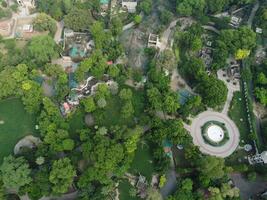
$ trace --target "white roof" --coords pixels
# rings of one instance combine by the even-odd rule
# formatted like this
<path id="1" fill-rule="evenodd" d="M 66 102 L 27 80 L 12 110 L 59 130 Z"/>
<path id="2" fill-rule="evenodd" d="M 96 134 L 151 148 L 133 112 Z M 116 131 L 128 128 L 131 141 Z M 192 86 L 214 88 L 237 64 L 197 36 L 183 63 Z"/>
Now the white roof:
<path id="1" fill-rule="evenodd" d="M 263 30 L 261 28 L 257 27 L 256 29 L 256 33 L 262 33 Z"/>
<path id="2" fill-rule="evenodd" d="M 262 160 L 265 162 L 263 163 L 267 163 L 267 151 L 263 151 L 261 154 Z"/>
<path id="3" fill-rule="evenodd" d="M 24 26 L 23 24 L 23 28 L 22 26 L 23 31 L 28 31 L 32 29 L 32 25 L 30 24 L 25 24 Z"/>
<path id="4" fill-rule="evenodd" d="M 220 126 L 216 125 L 213 125 L 209 126 L 207 130 L 207 134 L 210 140 L 212 140 L 214 142 L 219 142 L 223 140 L 224 136 L 224 132 L 222 128 Z"/>

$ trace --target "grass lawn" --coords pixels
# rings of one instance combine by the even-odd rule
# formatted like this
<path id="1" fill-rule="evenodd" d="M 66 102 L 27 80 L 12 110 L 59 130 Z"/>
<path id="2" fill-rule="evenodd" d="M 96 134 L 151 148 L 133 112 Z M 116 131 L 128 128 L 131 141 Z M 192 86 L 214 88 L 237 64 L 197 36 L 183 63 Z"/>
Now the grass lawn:
<path id="1" fill-rule="evenodd" d="M 123 103 L 119 97 L 119 95 L 114 95 L 116 96 L 111 96 L 111 98 L 107 100 L 107 104 L 105 108 L 101 110 L 99 108 L 97 111 L 93 112 L 93 115 L 95 119 L 97 125 L 102 126 L 110 127 L 116 125 L 126 125 L 129 127 L 135 126 L 134 117 L 131 117 L 127 119 L 123 118 L 121 114 L 121 110 Z M 143 92 L 132 90 L 133 94 L 132 102 L 135 111 L 134 116 L 139 116 L 143 114 L 144 108 L 143 101 L 144 103 L 143 96 Z"/>
<path id="2" fill-rule="evenodd" d="M 122 180 L 124 181 L 120 182 L 119 187 L 119 194 L 120 192 L 119 199 L 122 200 L 140 200 L 140 198 L 136 197 L 131 197 L 129 193 L 130 189 L 134 187 L 126 180 Z"/>
<path id="3" fill-rule="evenodd" d="M 245 100 L 242 95 L 241 92 L 235 92 L 231 104 L 230 109 L 228 113 L 229 117 L 234 121 L 238 128 L 240 133 L 240 138 L 246 142 L 248 142 L 250 141 L 248 137 L 250 132 L 249 133 L 249 128 L 247 118 L 246 108 L 245 104 Z M 240 119 L 243 119 L 243 121 L 240 121 Z M 241 97 L 241 101 L 239 100 Z"/>
<path id="4" fill-rule="evenodd" d="M 2 121 L 5 123 L 1 124 L 0 125 L 0 164 L 2 161 L 3 157 L 4 157 L 12 153 L 13 153 L 13 149 L 16 143 L 22 138 L 27 135 L 34 134 L 36 134 L 35 127 L 35 121 L 36 119 L 34 115 L 30 115 L 24 110 L 24 106 L 20 100 L 16 98 L 12 98 L 14 99 L 8 99 L 0 101 L 0 121 Z"/>
<path id="5" fill-rule="evenodd" d="M 129 171 L 131 173 L 137 174 L 139 173 L 147 178 L 148 182 L 150 182 L 152 175 L 154 171 L 154 167 L 153 165 L 151 152 L 149 146 L 145 144 L 144 145 L 140 144 L 139 144 L 137 148 L 133 162 L 132 161 L 131 167 Z"/>
<path id="6" fill-rule="evenodd" d="M 137 150 L 136 150 L 134 159 L 129 170 L 129 173 L 133 174 L 138 176 L 140 172 L 140 174 L 146 177 L 146 178 L 149 184 L 150 183 L 154 169 L 151 153 L 149 146 L 146 144 L 142 145 L 141 142 L 138 146 Z M 132 187 L 128 181 L 129 180 L 124 179 L 119 183 L 120 200 L 140 200 L 140 198 L 136 197 L 131 197 L 129 193 L 129 192 Z"/>

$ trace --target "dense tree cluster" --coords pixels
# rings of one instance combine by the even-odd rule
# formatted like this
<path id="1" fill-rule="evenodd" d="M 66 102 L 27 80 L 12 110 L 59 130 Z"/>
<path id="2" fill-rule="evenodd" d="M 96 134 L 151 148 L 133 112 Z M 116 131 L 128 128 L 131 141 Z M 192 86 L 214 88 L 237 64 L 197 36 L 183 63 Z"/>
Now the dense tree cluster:
<path id="1" fill-rule="evenodd" d="M 230 29 L 226 30 L 222 30 L 217 41 L 216 40 L 215 49 L 213 55 L 213 69 L 217 69 L 225 67 L 225 63 L 228 56 L 231 55 L 236 56 L 237 59 L 242 59 L 248 56 L 251 50 L 255 47 L 256 41 L 256 34 L 249 27 L 243 26 L 236 30 Z"/>
<path id="2" fill-rule="evenodd" d="M 89 11 L 77 8 L 72 8 L 69 13 L 64 17 L 65 26 L 75 31 L 83 31 L 88 29 L 93 22 L 93 19 L 90 12 Z"/>
<path id="3" fill-rule="evenodd" d="M 54 35 L 56 31 L 57 27 L 56 25 L 56 21 L 50 16 L 44 13 L 40 13 L 35 19 L 34 17 L 33 25 L 35 30 L 40 31 L 49 31 L 51 35 Z"/>
<path id="4" fill-rule="evenodd" d="M 169 83 L 170 85 L 170 79 L 168 75 L 166 76 L 164 71 L 166 66 L 167 67 L 172 67 L 169 65 L 167 66 L 159 60 L 160 64 L 159 65 L 160 68 L 157 68 L 153 61 L 150 65 L 150 69 L 148 73 L 149 77 L 147 87 L 147 92 L 148 102 L 150 106 L 150 109 L 156 111 L 162 111 L 166 113 L 175 113 L 179 107 L 180 106 L 178 100 L 178 94 L 170 90 Z M 173 61 L 167 60 L 163 62 L 166 62 L 168 61 L 171 62 Z M 161 68 L 162 63 L 164 65 L 164 69 L 163 66 Z"/>
<path id="5" fill-rule="evenodd" d="M 24 103 L 26 111 L 33 113 L 38 112 L 40 107 L 42 96 L 42 92 L 41 88 L 39 84 L 33 80 L 34 76 L 33 75 L 27 66 L 23 64 L 22 64 L 15 67 L 7 67 L 2 71 L 0 73 L 1 80 L 0 82 L 1 90 L 0 88 L 1 93 L 0 98 L 1 99 L 11 96 L 16 96 L 21 97 L 23 103 Z"/>
<path id="6" fill-rule="evenodd" d="M 234 5 L 239 5 L 239 6 L 247 4 L 253 3 L 254 0 L 240 0 L 242 1 L 234 0 L 186 0 L 179 1 L 181 0 L 176 0 L 176 10 L 178 14 L 186 16 L 198 16 L 198 17 L 205 14 L 213 14 L 221 12 L 230 7 Z"/>
<path id="7" fill-rule="evenodd" d="M 36 0 L 36 6 L 39 13 L 33 22 L 34 30 L 47 33 L 32 38 L 20 47 L 14 39 L 0 40 L 0 100 L 12 97 L 20 98 L 24 105 L 26 111 L 38 116 L 34 127 L 41 141 L 32 148 L 23 147 L 17 155 L 5 157 L 0 168 L 0 199 L 4 199 L 6 191 L 13 191 L 20 195 L 28 195 L 30 199 L 37 200 L 43 197 L 60 196 L 71 191 L 77 191 L 77 200 L 97 200 L 108 199 L 115 196 L 118 187 L 127 172 L 137 175 L 131 167 L 139 146 L 147 145 L 152 156 L 153 170 L 159 174 L 158 189 L 148 186 L 146 199 L 163 200 L 159 190 L 168 182 L 166 173 L 170 166 L 170 158 L 177 146 L 182 148 L 179 154 L 183 160 L 183 166 L 176 165 L 176 171 L 181 178 L 174 193 L 166 199 L 171 200 L 179 199 L 189 200 L 206 199 L 210 200 L 233 199 L 239 198 L 239 190 L 228 183 L 232 169 L 224 159 L 201 154 L 197 146 L 193 145 L 191 135 L 185 130 L 183 119 L 196 114 L 207 107 L 216 108 L 223 105 L 227 97 L 227 86 L 213 74 L 216 70 L 225 66 L 226 58 L 230 55 L 241 61 L 252 54 L 256 41 L 256 35 L 250 28 L 243 26 L 237 29 L 222 30 L 214 42 L 213 63 L 210 76 L 206 71 L 206 66 L 198 56 L 204 44 L 202 24 L 194 23 L 183 31 L 175 30 L 173 47 L 162 51 L 146 47 L 143 52 L 138 52 L 147 58 L 145 69 L 137 69 L 126 64 L 122 58 L 128 54 L 122 47 L 120 40 L 123 32 L 124 13 L 120 13 L 109 20 L 103 15 L 99 0 Z M 174 16 L 193 16 L 195 21 L 205 21 L 211 15 L 221 12 L 233 6 L 249 4 L 253 0 L 173 0 L 164 2 L 149 0 L 139 0 L 136 15 L 128 14 L 126 20 L 132 20 L 142 29 L 143 22 L 147 22 L 156 15 L 155 21 L 160 23 L 159 29 L 169 24 Z M 74 73 L 75 82 L 81 84 L 90 76 L 94 77 L 95 84 L 89 95 L 79 94 L 79 105 L 68 105 L 71 112 L 65 115 L 62 111 L 62 103 L 66 103 L 66 98 L 74 94 L 69 85 L 73 74 L 51 61 L 60 55 L 61 45 L 54 42 L 53 36 L 56 31 L 57 26 L 56 21 L 64 20 L 64 27 L 76 31 L 89 33 L 94 42 L 94 48 L 89 57 L 82 60 Z M 254 71 L 255 96 L 263 105 L 267 106 L 267 77 L 266 62 Z M 179 92 L 171 89 L 171 78 L 177 67 L 180 73 L 192 88 L 192 94 L 182 104 L 179 100 Z M 247 80 L 251 79 L 251 75 L 243 69 L 242 74 Z M 248 178 L 254 180 L 257 174 L 250 171 Z M 46 83 L 51 89 L 51 94 L 46 94 Z M 261 10 L 262 22 L 266 17 L 266 12 Z M 136 191 L 132 189 L 131 194 L 136 195 Z M 0 19 L 5 14 L 0 11 Z M 238 166 L 247 172 L 246 167 Z"/>
<path id="8" fill-rule="evenodd" d="M 260 67 L 256 68 L 255 77 L 254 76 L 255 80 L 255 95 L 259 102 L 265 106 L 267 106 L 267 91 L 266 87 L 267 83 L 267 62 L 265 59 L 265 61 Z"/>
<path id="9" fill-rule="evenodd" d="M 57 46 L 52 37 L 45 35 L 43 36 L 37 36 L 32 38 L 27 47 L 27 54 L 30 60 L 30 63 L 32 63 L 40 67 L 41 66 L 47 63 L 58 56 Z"/>

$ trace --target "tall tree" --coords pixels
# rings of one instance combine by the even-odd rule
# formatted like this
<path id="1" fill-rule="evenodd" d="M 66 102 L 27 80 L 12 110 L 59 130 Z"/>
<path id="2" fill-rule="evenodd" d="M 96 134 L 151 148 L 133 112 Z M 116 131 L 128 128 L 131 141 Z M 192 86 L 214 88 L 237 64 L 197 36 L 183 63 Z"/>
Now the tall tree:
<path id="1" fill-rule="evenodd" d="M 91 33 L 95 43 L 95 47 L 98 49 L 102 49 L 104 46 L 104 44 L 107 38 L 107 34 L 104 31 L 104 27 L 102 23 L 100 22 L 95 22 L 90 28 Z"/>
<path id="2" fill-rule="evenodd" d="M 225 174 L 227 170 L 230 170 L 225 166 L 224 159 L 211 156 L 205 156 L 204 158 L 202 157 L 196 161 L 196 165 L 198 165 L 199 177 L 201 184 L 206 187 L 208 186 L 211 180 L 214 180 L 222 178 Z"/>
<path id="3" fill-rule="evenodd" d="M 179 14 L 187 16 L 196 15 L 203 13 L 204 8 L 206 3 L 205 0 L 181 0 L 183 1 L 177 0 L 177 5 L 176 9 L 178 13 Z"/>
<path id="4" fill-rule="evenodd" d="M 35 113 L 39 111 L 43 96 L 42 94 L 42 90 L 40 86 L 40 85 L 33 81 L 29 80 L 22 82 L 22 90 L 23 92 L 22 97 L 22 101 L 25 106 L 25 109 L 30 113 Z"/>
<path id="5" fill-rule="evenodd" d="M 212 76 L 208 77 L 208 75 L 205 79 L 203 76 L 203 79 L 199 85 L 198 84 L 197 90 L 201 96 L 203 100 L 203 103 L 212 108 L 223 105 L 225 103 L 227 96 L 228 89 L 227 88 L 224 82 Z"/>
<path id="6" fill-rule="evenodd" d="M 28 184 L 32 181 L 32 178 L 30 176 L 31 171 L 27 162 L 23 157 L 14 158 L 14 157 L 10 155 L 10 156 L 4 158 L 3 164 L 1 165 L 0 169 L 2 176 L 3 183 L 5 188 L 10 189 L 15 189 L 17 192 L 20 188 L 20 187 L 24 186 Z"/>
<path id="7" fill-rule="evenodd" d="M 54 35 L 56 31 L 57 27 L 56 25 L 56 21 L 51 17 L 48 15 L 44 13 L 40 13 L 34 20 L 33 23 L 34 29 L 38 31 L 49 31 L 51 35 Z"/>
<path id="8" fill-rule="evenodd" d="M 50 182 L 53 184 L 52 189 L 55 194 L 62 194 L 67 192 L 73 181 L 73 179 L 76 175 L 76 172 L 74 168 L 71 164 L 71 163 L 70 159 L 66 158 L 62 158 L 53 162 L 52 169 L 50 173 L 49 178 Z"/>
<path id="9" fill-rule="evenodd" d="M 81 9 L 74 7 L 64 18 L 65 25 L 66 27 L 71 29 L 75 31 L 83 31 L 89 29 L 90 25 L 93 23 L 93 19 L 90 12 L 87 10 Z"/>
<path id="10" fill-rule="evenodd" d="M 119 36 L 121 34 L 123 27 L 123 25 L 121 19 L 118 17 L 112 17 L 111 22 L 111 26 L 110 24 L 111 31 L 114 36 Z"/>
<path id="11" fill-rule="evenodd" d="M 35 64 L 40 67 L 44 64 L 50 61 L 52 60 L 50 59 L 57 57 L 58 55 L 56 43 L 54 41 L 51 37 L 47 35 L 42 35 L 44 36 L 37 36 L 33 37 L 27 46 L 27 55 L 28 55 L 30 60 Z"/>

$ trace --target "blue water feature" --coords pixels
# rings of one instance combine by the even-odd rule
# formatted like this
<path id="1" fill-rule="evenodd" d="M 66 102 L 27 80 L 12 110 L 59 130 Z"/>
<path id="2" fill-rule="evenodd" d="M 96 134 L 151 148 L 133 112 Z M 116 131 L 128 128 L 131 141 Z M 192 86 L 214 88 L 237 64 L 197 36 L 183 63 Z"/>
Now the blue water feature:
<path id="1" fill-rule="evenodd" d="M 179 97 L 179 103 L 182 105 L 184 105 L 186 102 L 192 95 L 188 90 L 184 89 L 178 91 Z"/>

